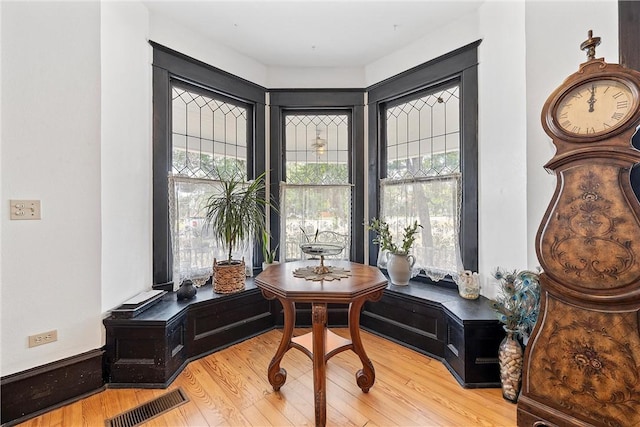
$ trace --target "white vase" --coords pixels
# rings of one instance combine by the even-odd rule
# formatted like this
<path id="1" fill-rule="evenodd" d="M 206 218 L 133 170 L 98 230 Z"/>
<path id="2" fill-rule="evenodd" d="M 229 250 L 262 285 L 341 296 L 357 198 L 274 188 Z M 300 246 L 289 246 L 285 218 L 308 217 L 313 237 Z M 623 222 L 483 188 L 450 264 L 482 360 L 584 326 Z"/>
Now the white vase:
<path id="1" fill-rule="evenodd" d="M 393 285 L 400 286 L 407 286 L 411 277 L 411 270 L 415 262 L 414 256 L 403 253 L 389 253 L 387 255 L 387 271 Z"/>
<path id="2" fill-rule="evenodd" d="M 457 283 L 460 296 L 466 299 L 476 299 L 479 297 L 480 287 L 478 273 L 467 270 L 459 272 Z"/>

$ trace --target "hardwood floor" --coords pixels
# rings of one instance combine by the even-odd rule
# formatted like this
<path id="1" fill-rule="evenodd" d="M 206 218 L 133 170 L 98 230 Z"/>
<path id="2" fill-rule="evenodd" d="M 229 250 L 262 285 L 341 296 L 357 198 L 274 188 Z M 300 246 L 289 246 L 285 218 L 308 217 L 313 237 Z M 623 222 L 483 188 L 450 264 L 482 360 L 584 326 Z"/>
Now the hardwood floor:
<path id="1" fill-rule="evenodd" d="M 287 381 L 279 392 L 274 392 L 267 379 L 267 368 L 282 335 L 281 330 L 273 330 L 193 362 L 188 365 L 167 390 L 157 389 L 110 389 L 27 421 L 20 426 L 104 426 L 104 420 L 164 394 L 180 386 L 189 397 L 190 401 L 148 422 L 144 426 L 313 426 L 314 419 L 312 363 L 304 354 L 293 348 L 284 357 L 281 364 L 287 371 Z M 362 367 L 358 358 L 352 351 L 343 352 L 329 360 L 327 370 L 327 426 L 451 426 L 460 427 L 483 426 L 516 426 L 516 406 L 504 400 L 499 389 L 465 389 L 460 386 L 442 363 L 372 334 L 362 331 L 362 338 L 366 351 L 376 370 L 376 382 L 367 395 L 356 386 L 355 372 Z M 336 333 L 348 337 L 348 329 L 336 329 Z M 298 329 L 296 335 L 309 330 Z"/>

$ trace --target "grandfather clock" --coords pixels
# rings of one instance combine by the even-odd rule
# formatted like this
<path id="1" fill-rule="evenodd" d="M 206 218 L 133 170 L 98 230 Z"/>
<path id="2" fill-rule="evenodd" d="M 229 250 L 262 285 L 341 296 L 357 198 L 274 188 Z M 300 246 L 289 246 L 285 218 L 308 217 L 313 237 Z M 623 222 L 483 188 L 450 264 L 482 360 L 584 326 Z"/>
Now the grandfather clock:
<path id="1" fill-rule="evenodd" d="M 536 251 L 544 272 L 541 276 L 541 306 L 539 318 L 525 352 L 523 385 L 517 408 L 518 426 L 640 426 L 640 205 L 630 186 L 630 170 L 640 159 L 640 152 L 631 146 L 631 140 L 640 123 L 640 73 L 595 57 L 595 48 L 601 41 L 589 31 L 588 39 L 581 46 L 589 58 L 551 94 L 542 109 L 542 125 L 556 147 L 556 154 L 545 167 L 555 172 L 557 179 L 556 189 L 537 234 Z"/>

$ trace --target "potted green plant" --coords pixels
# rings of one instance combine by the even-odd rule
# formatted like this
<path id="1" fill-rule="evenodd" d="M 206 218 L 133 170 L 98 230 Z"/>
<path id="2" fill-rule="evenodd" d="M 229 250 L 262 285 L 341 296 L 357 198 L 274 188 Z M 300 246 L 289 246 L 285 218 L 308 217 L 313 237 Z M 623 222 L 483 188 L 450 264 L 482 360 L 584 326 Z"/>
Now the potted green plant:
<path id="1" fill-rule="evenodd" d="M 279 263 L 275 259 L 279 245 L 278 245 L 273 249 L 269 249 L 270 243 L 270 234 L 266 230 L 262 230 L 262 250 L 263 258 L 262 269 L 264 270 L 271 265 Z"/>
<path id="2" fill-rule="evenodd" d="M 415 263 L 415 256 L 408 254 L 416 240 L 419 229 L 423 227 L 416 221 L 404 228 L 402 238 L 402 244 L 399 246 L 394 242 L 388 224 L 381 219 L 373 218 L 368 225 L 368 229 L 372 230 L 378 235 L 372 242 L 378 245 L 385 255 L 387 262 L 387 271 L 392 284 L 400 286 L 408 285 L 411 275 L 411 270 Z"/>
<path id="3" fill-rule="evenodd" d="M 529 270 L 517 271 L 507 271 L 497 268 L 492 276 L 500 283 L 497 297 L 489 303 L 503 325 L 506 335 L 499 347 L 498 355 L 503 397 L 511 402 L 517 402 L 518 396 L 520 390 L 523 360 L 523 349 L 518 338 L 521 337 L 526 345 L 529 336 L 537 320 L 540 300 L 539 278 L 538 273 Z"/>
<path id="4" fill-rule="evenodd" d="M 221 188 L 208 198 L 205 207 L 205 227 L 212 232 L 214 239 L 228 250 L 228 256 L 226 260 L 219 262 L 214 258 L 214 292 L 219 293 L 233 293 L 244 289 L 246 275 L 244 258 L 240 261 L 232 259 L 233 250 L 241 245 L 251 237 L 263 231 L 265 226 L 265 206 L 271 206 L 270 201 L 264 197 L 265 189 L 264 179 L 266 175 L 263 173 L 254 180 L 247 182 L 242 178 L 236 175 L 222 181 Z"/>

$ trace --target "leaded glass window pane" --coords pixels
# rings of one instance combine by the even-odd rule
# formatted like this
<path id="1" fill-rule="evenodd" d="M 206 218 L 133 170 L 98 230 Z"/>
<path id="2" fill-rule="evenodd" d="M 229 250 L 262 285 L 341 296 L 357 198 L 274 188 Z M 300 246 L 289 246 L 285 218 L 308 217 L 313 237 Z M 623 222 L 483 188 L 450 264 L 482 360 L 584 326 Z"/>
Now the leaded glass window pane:
<path id="1" fill-rule="evenodd" d="M 172 89 L 172 119 L 171 123 L 172 159 L 170 176 L 169 209 L 173 262 L 174 289 L 185 279 L 196 278 L 200 281 L 211 273 L 214 258 L 226 259 L 228 251 L 212 238 L 210 231 L 204 225 L 204 206 L 208 198 L 218 190 L 222 180 L 235 176 L 247 179 L 247 169 L 250 117 L 245 106 L 216 98 L 214 94 L 206 94 L 174 85 Z M 244 257 L 248 275 L 252 274 L 252 242 L 248 241 L 234 255 L 235 260 Z"/>
<path id="2" fill-rule="evenodd" d="M 349 116 L 345 114 L 287 114 L 285 118 L 285 182 L 281 184 L 280 211 L 282 220 L 281 231 L 280 258 L 286 261 L 300 259 L 302 255 L 299 246 L 308 236 L 314 236 L 317 231 L 320 236 L 331 234 L 332 238 L 343 241 L 345 247 L 339 258 L 349 260 L 351 236 L 351 217 L 352 187 L 350 183 L 350 161 Z"/>
<path id="3" fill-rule="evenodd" d="M 188 90 L 174 85 L 172 91 L 172 173 L 194 178 L 215 179 L 237 175 L 247 177 L 248 112 L 245 107 Z"/>
<path id="4" fill-rule="evenodd" d="M 332 258 L 343 259 L 349 259 L 350 249 L 350 239 L 351 201 L 352 187 L 348 185 L 288 185 L 282 182 L 280 195 L 281 205 L 280 211 L 282 222 L 281 233 L 282 237 L 281 246 L 281 258 L 289 261 L 299 259 L 304 256 L 300 249 L 300 244 L 315 240 L 317 230 L 319 237 L 319 241 L 324 241 L 329 233 L 333 234 L 330 243 L 337 243 L 336 237 L 344 247 L 342 253 Z"/>
<path id="5" fill-rule="evenodd" d="M 415 264 L 416 274 L 423 269 L 435 280 L 440 279 L 445 275 L 458 271 L 459 246 L 458 241 L 460 198 L 460 174 L 454 174 L 446 177 L 408 182 L 404 181 L 396 182 L 385 180 L 381 186 L 381 215 L 389 225 L 395 240 L 401 236 L 404 228 L 415 221 L 423 226 L 410 253 L 417 259 Z"/>
<path id="6" fill-rule="evenodd" d="M 461 190 L 460 143 L 461 116 L 460 110 L 459 87 L 458 83 L 418 95 L 412 99 L 405 99 L 386 108 L 385 135 L 386 175 L 381 182 L 381 216 L 390 226 L 394 240 L 400 241 L 403 229 L 416 220 L 423 226 L 411 252 L 416 258 L 413 275 L 423 271 L 434 280 L 439 280 L 448 274 L 456 274 L 461 267 L 459 243 L 460 215 L 462 204 Z M 378 260 L 384 264 L 384 254 Z"/>
<path id="7" fill-rule="evenodd" d="M 286 182 L 290 184 L 347 184 L 349 180 L 349 160 L 348 115 L 287 115 L 285 120 L 286 172 Z"/>
<path id="8" fill-rule="evenodd" d="M 397 180 L 445 175 L 460 172 L 460 117 L 459 86 L 455 85 L 391 107 L 386 110 L 386 142 L 387 178 Z"/>

